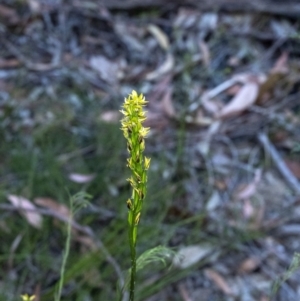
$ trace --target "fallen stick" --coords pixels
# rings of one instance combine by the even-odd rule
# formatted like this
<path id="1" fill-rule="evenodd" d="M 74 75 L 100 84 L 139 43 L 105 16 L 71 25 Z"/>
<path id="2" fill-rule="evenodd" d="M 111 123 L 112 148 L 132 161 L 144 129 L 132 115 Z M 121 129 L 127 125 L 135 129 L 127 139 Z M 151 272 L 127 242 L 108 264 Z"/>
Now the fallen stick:
<path id="1" fill-rule="evenodd" d="M 211 11 L 235 13 L 243 12 L 250 13 L 260 13 L 272 15 L 277 15 L 298 18 L 300 13 L 300 5 L 297 0 L 288 2 L 286 0 L 282 3 L 269 0 L 238 0 L 240 1 L 232 0 L 184 0 L 186 1 L 178 0 L 126 0 L 128 1 L 120 0 L 100 0 L 98 3 L 109 9 L 116 10 L 129 10 L 153 8 L 163 8 L 165 9 L 169 7 L 171 9 L 175 7 L 186 6 L 193 7 L 202 11 Z"/>
<path id="2" fill-rule="evenodd" d="M 272 159 L 279 171 L 288 183 L 291 188 L 293 189 L 296 194 L 300 194 L 300 184 L 296 177 L 294 176 L 287 166 L 274 146 L 273 146 L 265 133 L 261 133 L 259 134 L 258 135 L 258 139 Z"/>

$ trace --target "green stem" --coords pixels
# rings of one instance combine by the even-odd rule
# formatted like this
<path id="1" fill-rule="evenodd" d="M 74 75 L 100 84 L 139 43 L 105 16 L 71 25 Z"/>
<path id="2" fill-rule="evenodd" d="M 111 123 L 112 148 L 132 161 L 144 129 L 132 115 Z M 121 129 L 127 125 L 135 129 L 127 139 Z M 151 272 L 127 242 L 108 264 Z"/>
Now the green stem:
<path id="1" fill-rule="evenodd" d="M 63 257 L 63 261 L 61 266 L 60 277 L 57 294 L 55 296 L 55 301 L 61 301 L 62 287 L 63 289 L 65 271 L 67 260 L 69 256 L 70 251 L 71 237 L 72 226 L 73 214 L 73 208 L 72 199 L 71 202 L 71 215 L 70 215 L 67 227 L 67 236 L 65 250 Z"/>
<path id="2" fill-rule="evenodd" d="M 134 245 L 131 251 L 131 272 L 130 289 L 130 296 L 129 300 L 132 301 L 134 301 L 135 290 L 135 286 L 136 270 L 136 249 Z"/>
<path id="3" fill-rule="evenodd" d="M 146 194 L 147 176 L 146 172 L 149 168 L 150 164 L 150 159 L 142 155 L 145 148 L 145 139 L 150 129 L 142 126 L 146 118 L 143 108 L 147 102 L 142 94 L 138 95 L 134 90 L 125 100 L 121 112 L 124 116 L 121 122 L 124 135 L 127 140 L 127 149 L 130 155 L 130 156 L 127 160 L 127 166 L 131 169 L 132 173 L 131 177 L 128 180 L 132 187 L 132 197 L 127 200 L 127 206 L 129 210 L 128 216 L 129 230 L 129 240 L 131 252 L 131 270 L 129 300 L 134 301 L 136 276 L 136 253 L 137 233 L 138 225 L 141 213 L 144 198 Z"/>
<path id="4" fill-rule="evenodd" d="M 130 301 L 134 301 L 135 292 L 136 272 L 136 236 L 135 231 L 137 231 L 135 223 L 136 214 L 132 214 L 131 226 L 129 228 L 129 237 L 131 253 L 131 270 L 130 289 L 130 294 L 129 299 Z"/>

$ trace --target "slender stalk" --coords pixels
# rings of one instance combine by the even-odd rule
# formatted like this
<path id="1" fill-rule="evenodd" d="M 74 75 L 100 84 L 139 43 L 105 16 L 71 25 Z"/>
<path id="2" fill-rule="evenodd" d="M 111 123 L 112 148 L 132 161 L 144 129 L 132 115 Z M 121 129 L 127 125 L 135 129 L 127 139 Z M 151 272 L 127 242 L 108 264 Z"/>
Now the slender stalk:
<path id="1" fill-rule="evenodd" d="M 60 278 L 58 288 L 58 290 L 55 296 L 55 301 L 60 301 L 61 299 L 62 290 L 64 282 L 65 268 L 66 268 L 67 260 L 69 256 L 70 252 L 71 238 L 72 225 L 73 217 L 73 202 L 71 198 L 70 199 L 70 206 L 71 212 L 67 226 L 67 235 L 65 249 L 63 257 L 63 261 L 61 267 L 60 274 Z"/>
<path id="2" fill-rule="evenodd" d="M 131 270 L 130 287 L 129 301 L 134 301 L 135 289 L 136 268 L 136 245 L 131 243 L 133 241 L 132 236 L 133 230 L 130 226 L 129 231 L 129 237 L 131 253 Z"/>
<path id="3" fill-rule="evenodd" d="M 127 149 L 130 156 L 127 160 L 128 164 L 127 165 L 131 170 L 131 176 L 128 180 L 132 188 L 132 196 L 127 200 L 129 232 L 129 242 L 131 254 L 131 272 L 129 298 L 130 301 L 134 301 L 136 274 L 136 254 L 137 232 L 143 204 L 143 201 L 146 195 L 147 181 L 147 171 L 150 165 L 150 159 L 142 155 L 145 148 L 145 139 L 150 129 L 142 126 L 146 118 L 143 108 L 147 102 L 142 94 L 138 95 L 134 90 L 132 93 L 126 98 L 121 112 L 124 116 L 121 122 L 124 135 L 127 140 Z"/>

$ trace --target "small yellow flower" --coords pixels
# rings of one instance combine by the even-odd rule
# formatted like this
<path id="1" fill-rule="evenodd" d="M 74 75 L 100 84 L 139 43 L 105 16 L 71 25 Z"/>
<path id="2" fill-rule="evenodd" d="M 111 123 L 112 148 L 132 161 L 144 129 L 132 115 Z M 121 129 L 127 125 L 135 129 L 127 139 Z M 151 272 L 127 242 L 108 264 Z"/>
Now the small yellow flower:
<path id="1" fill-rule="evenodd" d="M 145 170 L 148 170 L 150 166 L 150 164 L 151 158 L 149 158 L 145 157 L 145 160 L 144 164 Z"/>
<path id="2" fill-rule="evenodd" d="M 35 295 L 30 296 L 27 294 L 23 294 L 25 295 L 21 295 L 22 300 L 25 301 L 33 301 L 35 299 Z"/>
<path id="3" fill-rule="evenodd" d="M 148 128 L 142 127 L 139 131 L 140 136 L 144 138 L 146 137 L 150 130 L 150 128 Z"/>
<path id="4" fill-rule="evenodd" d="M 127 202 L 127 207 L 130 211 L 132 208 L 132 203 L 130 199 L 128 199 Z"/>
<path id="5" fill-rule="evenodd" d="M 138 225 L 140 218 L 140 212 L 139 212 L 136 217 L 135 220 L 135 225 Z"/>
<path id="6" fill-rule="evenodd" d="M 131 169 L 132 175 L 128 180 L 133 190 L 131 200 L 126 202 L 129 209 L 129 224 L 132 228 L 132 241 L 135 245 L 136 241 L 137 231 L 133 229 L 138 225 L 143 204 L 146 193 L 147 177 L 147 171 L 150 165 L 150 159 L 143 156 L 143 153 L 145 149 L 145 139 L 149 135 L 150 128 L 143 126 L 143 123 L 146 119 L 146 113 L 143 109 L 147 102 L 143 94 L 138 95 L 137 91 L 132 91 L 125 100 L 121 110 L 120 111 L 123 115 L 121 122 L 121 128 L 127 141 L 127 149 L 129 153 L 129 157 L 127 160 L 127 166 Z"/>

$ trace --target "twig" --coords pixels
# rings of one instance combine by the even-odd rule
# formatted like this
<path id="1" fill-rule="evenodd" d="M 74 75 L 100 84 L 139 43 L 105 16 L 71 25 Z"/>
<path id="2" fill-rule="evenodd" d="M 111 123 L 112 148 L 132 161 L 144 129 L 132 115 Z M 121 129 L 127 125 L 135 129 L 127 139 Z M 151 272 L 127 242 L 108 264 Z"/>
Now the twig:
<path id="1" fill-rule="evenodd" d="M 254 0 L 215 0 L 214 1 L 208 0 L 185 0 L 183 4 L 197 8 L 202 11 L 222 11 L 234 13 L 241 12 L 271 14 L 298 18 L 300 11 L 300 6 L 297 0 L 290 3 L 285 2 L 281 3 L 275 2 L 271 4 L 270 1 Z M 100 0 L 99 3 L 108 8 L 108 9 L 125 10 L 133 10 L 137 9 L 169 7 L 172 8 L 182 5 L 183 1 L 181 0 L 133 0 L 129 1 L 119 0 L 112 0 L 108 1 L 104 0 Z"/>
<path id="2" fill-rule="evenodd" d="M 271 157 L 279 171 L 286 180 L 290 186 L 295 192 L 296 194 L 300 194 L 300 184 L 293 174 L 292 173 L 288 168 L 278 152 L 277 152 L 276 148 L 272 145 L 267 136 L 265 133 L 260 133 L 258 136 L 259 143 L 260 142 Z"/>

